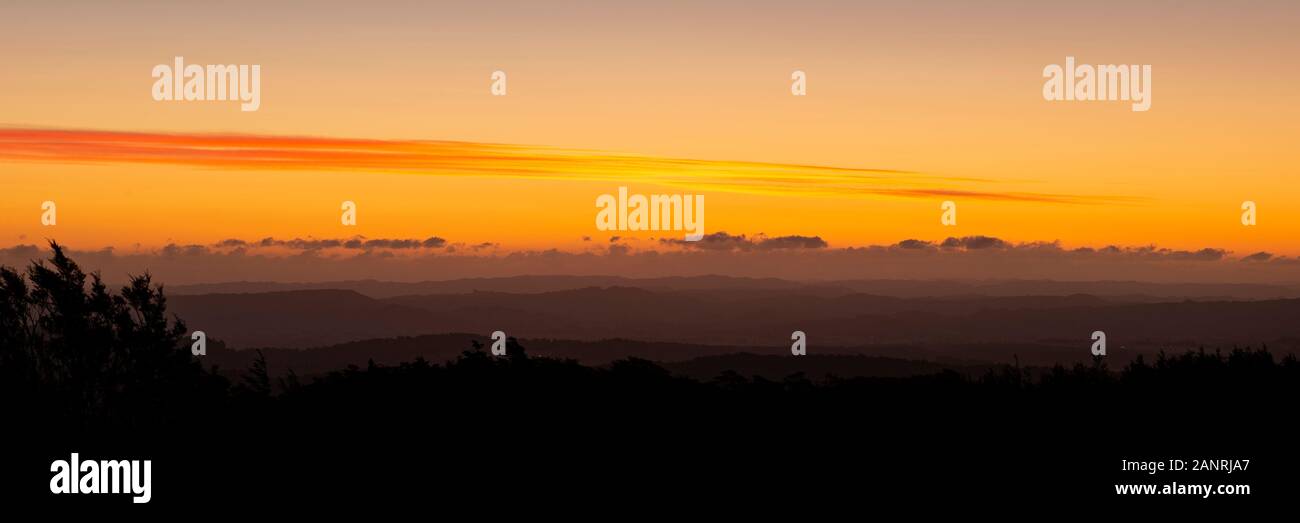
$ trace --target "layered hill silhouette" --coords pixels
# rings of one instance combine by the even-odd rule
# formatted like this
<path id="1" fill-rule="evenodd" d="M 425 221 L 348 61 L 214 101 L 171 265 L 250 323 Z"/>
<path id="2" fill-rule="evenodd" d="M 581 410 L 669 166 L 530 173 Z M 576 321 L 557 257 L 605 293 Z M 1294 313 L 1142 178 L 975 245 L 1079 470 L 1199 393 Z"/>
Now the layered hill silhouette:
<path id="1" fill-rule="evenodd" d="M 1086 360 L 1092 331 L 1106 331 L 1112 355 L 1205 347 L 1266 346 L 1283 354 L 1300 348 L 1300 299 L 1244 299 L 1163 297 L 1129 292 L 1137 289 L 1120 285 L 1111 289 L 1120 294 L 1100 296 L 1091 294 L 1006 296 L 966 294 L 924 297 L 903 297 L 828 290 L 824 287 L 801 287 L 788 282 L 747 280 L 730 288 L 671 288 L 655 283 L 640 287 L 616 286 L 522 292 L 473 291 L 461 293 L 406 295 L 378 298 L 353 290 L 300 290 L 269 292 L 176 295 L 169 298 L 172 309 L 196 328 L 236 349 L 264 347 L 302 349 L 375 339 L 454 333 L 486 336 L 497 329 L 522 339 L 591 342 L 634 339 L 660 348 L 630 351 L 609 347 L 609 358 L 591 349 L 562 355 L 592 362 L 607 361 L 622 354 L 664 361 L 678 361 L 696 356 L 739 352 L 766 353 L 788 349 L 791 331 L 807 332 L 814 353 L 863 353 L 880 356 L 1006 363 L 1016 358 L 1038 363 Z M 1260 286 L 1203 288 L 1213 292 L 1264 293 Z M 722 347 L 696 353 L 653 343 Z M 562 278 L 545 283 L 550 286 L 587 281 Z M 534 290 L 545 286 L 531 280 Z"/>
<path id="2" fill-rule="evenodd" d="M 437 308 L 424 296 L 377 299 L 346 290 L 176 297 L 207 316 L 189 317 L 146 275 L 115 291 L 80 268 L 54 243 L 52 259 L 18 271 L 0 266 L 0 401 L 11 429 L 7 467 L 16 481 L 4 491 L 21 500 L 50 500 L 50 461 L 74 448 L 86 455 L 156 459 L 159 477 L 153 503 L 190 507 L 232 502 L 316 503 L 365 493 L 380 499 L 462 499 L 466 492 L 500 494 L 494 485 L 555 485 L 555 470 L 575 470 L 604 487 L 618 470 L 645 482 L 615 486 L 654 493 L 666 476 L 674 488 L 709 493 L 720 483 L 781 495 L 820 477 L 828 480 L 808 487 L 856 501 L 864 488 L 844 475 L 868 471 L 879 476 L 871 492 L 928 494 L 951 480 L 978 499 L 1011 494 L 1106 501 L 1111 483 L 1137 481 L 1115 475 L 1118 458 L 1141 455 L 1248 456 L 1266 465 L 1231 480 L 1261 485 L 1260 496 L 1290 494 L 1293 442 L 1287 439 L 1300 370 L 1297 358 L 1259 349 L 1179 351 L 1124 363 L 1111 356 L 1073 365 L 973 365 L 864 354 L 893 349 L 914 357 L 943 344 L 828 347 L 812 342 L 809 356 L 791 357 L 782 343 L 749 347 L 671 342 L 507 339 L 504 354 L 492 354 L 483 334 L 392 336 L 310 349 L 232 350 L 218 340 L 248 321 L 256 335 L 305 335 L 312 324 L 341 336 L 358 335 L 369 321 L 391 328 L 422 328 L 424 318 L 486 309 L 553 318 L 590 317 L 599 328 L 685 321 L 695 314 L 724 319 L 709 336 L 734 335 L 735 322 L 750 315 L 754 332 L 766 332 L 772 314 L 828 314 L 829 327 L 854 329 L 861 318 L 925 317 L 950 327 L 1007 315 L 1032 321 L 1145 313 L 1133 319 L 1159 327 L 1219 317 L 1218 323 L 1183 327 L 1222 334 L 1278 322 L 1270 334 L 1294 327 L 1294 300 L 1128 303 L 1088 296 L 920 299 L 860 295 L 818 296 L 789 291 L 722 293 L 711 299 L 694 292 L 619 288 L 569 290 L 529 294 L 484 293 L 442 296 L 461 307 Z M 948 347 L 965 356 L 988 350 L 1041 355 L 1057 348 L 1007 342 Z M 207 329 L 214 337 L 206 355 L 192 354 L 190 331 Z M 1180 482 L 1203 480 L 1195 473 L 1168 477 Z M 76 501 L 112 503 L 120 499 L 91 496 Z M 674 360 L 656 363 L 637 353 Z M 598 366 L 576 358 L 605 358 Z"/>

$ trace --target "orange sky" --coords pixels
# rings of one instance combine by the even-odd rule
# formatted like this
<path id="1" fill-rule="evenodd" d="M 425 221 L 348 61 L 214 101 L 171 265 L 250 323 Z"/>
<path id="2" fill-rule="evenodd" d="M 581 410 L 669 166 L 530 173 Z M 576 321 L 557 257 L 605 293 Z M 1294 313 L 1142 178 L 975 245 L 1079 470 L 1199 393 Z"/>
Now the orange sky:
<path id="1" fill-rule="evenodd" d="M 0 86 L 0 246 L 52 238 L 85 248 L 283 237 L 441 237 L 469 243 L 496 242 L 509 249 L 578 248 L 584 236 L 609 236 L 593 227 L 595 197 L 626 185 L 635 192 L 687 192 L 707 195 L 706 232 L 822 236 L 832 247 L 981 234 L 1017 241 L 1060 240 L 1068 245 L 1147 245 L 1300 255 L 1296 142 L 1300 110 L 1292 97 L 1299 73 L 1288 65 L 1300 49 L 1294 3 L 1190 3 L 1168 12 L 1099 1 L 1066 9 L 997 2 L 976 7 L 963 2 L 805 3 L 554 4 L 459 2 L 424 5 L 382 2 L 361 7 L 329 3 L 206 7 L 7 4 L 0 21 L 6 68 Z M 1053 103 L 1041 99 L 1042 68 L 1068 56 L 1085 63 L 1151 64 L 1154 78 L 1152 110 L 1132 113 L 1126 103 Z M 189 63 L 261 64 L 263 104 L 258 112 L 240 112 L 236 103 L 154 102 L 150 69 L 183 55 Z M 316 157 L 304 136 L 385 141 L 385 147 L 414 148 L 418 164 L 349 154 Z M 137 138 L 91 147 L 59 130 L 149 133 L 192 140 L 224 161 L 172 146 L 141 156 Z M 471 165 L 449 165 L 448 151 L 413 142 L 447 140 L 481 154 L 490 143 L 520 145 L 507 157 L 477 157 Z M 213 141 L 212 134 L 247 136 L 278 164 L 228 161 L 233 146 Z M 489 74 L 498 68 L 509 73 L 509 96 L 489 95 Z M 808 97 L 790 96 L 788 79 L 795 68 L 808 72 Z M 1259 226 L 1241 227 L 1239 206 L 1244 199 L 1259 203 Z M 958 226 L 941 227 L 939 203 L 946 198 L 958 202 Z M 358 227 L 340 226 L 339 203 L 347 199 L 359 205 Z M 40 203 L 50 199 L 60 206 L 56 227 L 40 226 Z"/>

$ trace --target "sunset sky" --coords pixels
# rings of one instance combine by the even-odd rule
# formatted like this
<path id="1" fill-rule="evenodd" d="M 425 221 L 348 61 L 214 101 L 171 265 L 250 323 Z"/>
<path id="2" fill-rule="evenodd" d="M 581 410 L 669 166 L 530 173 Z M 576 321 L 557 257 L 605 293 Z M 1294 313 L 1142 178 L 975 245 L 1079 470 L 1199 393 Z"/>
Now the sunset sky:
<path id="1" fill-rule="evenodd" d="M 819 237 L 836 248 L 980 235 L 1016 242 L 1057 241 L 1068 247 L 1140 246 L 1300 256 L 1300 157 L 1297 53 L 1300 4 L 1256 1 L 1248 11 L 1226 2 L 1153 2 L 1159 9 L 1120 2 L 1072 3 L 1067 9 L 1028 2 L 662 2 L 652 6 L 615 2 L 276 2 L 193 3 L 9 2 L 0 7 L 0 44 L 6 73 L 0 76 L 0 248 L 54 239 L 84 249 L 149 250 L 173 243 L 209 245 L 231 238 L 441 238 L 466 245 L 494 244 L 494 250 L 583 250 L 616 234 L 641 239 L 633 248 L 658 249 L 659 232 L 604 232 L 595 229 L 595 197 L 627 185 L 632 192 L 705 194 L 707 233 Z M 1151 64 L 1154 102 L 1148 112 L 1132 112 L 1126 102 L 1045 102 L 1042 69 L 1071 55 L 1080 63 Z M 178 56 L 193 64 L 261 64 L 261 110 L 242 113 L 235 102 L 157 102 L 150 97 L 151 69 Z M 339 206 L 345 199 L 358 203 L 358 226 L 342 227 Z M 808 96 L 791 96 L 790 74 L 797 69 L 808 73 Z M 42 227 L 40 205 L 48 199 L 58 204 L 58 225 Z M 490 96 L 490 73 L 507 72 L 509 95 Z M 958 203 L 958 226 L 940 225 L 940 202 Z M 1242 201 L 1258 202 L 1258 226 L 1240 225 Z"/>

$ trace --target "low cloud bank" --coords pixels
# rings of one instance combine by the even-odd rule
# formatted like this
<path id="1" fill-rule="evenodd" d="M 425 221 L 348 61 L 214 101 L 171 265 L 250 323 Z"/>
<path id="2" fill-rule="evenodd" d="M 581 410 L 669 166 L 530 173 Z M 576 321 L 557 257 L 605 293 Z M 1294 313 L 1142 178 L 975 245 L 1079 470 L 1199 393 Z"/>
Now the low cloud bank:
<path id="1" fill-rule="evenodd" d="M 1215 248 L 1185 250 L 1146 246 L 1063 247 L 1059 242 L 1013 242 L 990 236 L 951 237 L 939 240 L 907 239 L 892 244 L 836 248 L 818 236 L 771 236 L 716 232 L 695 243 L 666 238 L 648 242 L 625 239 L 588 243 L 586 250 L 505 250 L 495 243 L 461 243 L 434 236 L 420 238 L 228 239 L 211 244 L 170 244 L 157 249 L 127 252 L 114 248 L 83 250 L 68 245 L 70 254 L 87 269 L 100 271 L 108 281 L 123 282 L 128 275 L 149 272 L 163 283 L 176 284 L 239 281 L 274 281 L 295 282 L 369 279 L 407 281 L 523 275 L 619 275 L 631 277 L 684 276 L 710 274 L 802 280 L 859 279 L 1030 279 L 1188 282 L 1300 283 L 1300 259 L 1261 252 L 1238 254 Z M 18 268 L 48 255 L 47 245 L 22 244 L 0 249 L 0 264 Z"/>

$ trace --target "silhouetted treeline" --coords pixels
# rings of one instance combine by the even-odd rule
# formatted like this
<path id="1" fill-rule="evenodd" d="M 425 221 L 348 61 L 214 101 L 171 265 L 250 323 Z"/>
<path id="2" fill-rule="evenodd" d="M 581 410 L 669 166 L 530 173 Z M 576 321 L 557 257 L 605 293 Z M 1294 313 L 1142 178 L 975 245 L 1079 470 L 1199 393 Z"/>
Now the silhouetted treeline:
<path id="1" fill-rule="evenodd" d="M 706 411 L 719 409 L 809 405 L 878 409 L 923 409 L 934 405 L 1007 406 L 1083 405 L 1114 401 L 1149 408 L 1145 402 L 1171 398 L 1259 405 L 1295 397 L 1300 390 L 1300 366 L 1291 355 L 1279 361 L 1265 350 L 1202 351 L 1135 361 L 1116 372 L 1099 360 L 1090 365 L 1044 369 L 1007 366 L 974 378 L 952 371 L 905 378 L 843 378 L 795 374 L 778 381 L 726 372 L 708 381 L 677 376 L 651 361 L 627 358 L 602 367 L 584 366 L 572 360 L 531 357 L 511 338 L 504 358 L 477 344 L 452 361 L 440 365 L 420 359 L 394 366 L 348 367 L 306 383 L 292 373 L 270 376 L 261 357 L 234 383 L 190 354 L 188 332 L 182 320 L 167 315 L 162 287 L 153 285 L 148 275 L 136 277 L 116 293 L 109 292 L 97 274 L 86 275 L 54 242 L 49 261 L 34 263 L 23 273 L 7 268 L 0 269 L 0 384 L 4 406 L 14 417 L 64 427 L 144 427 L 198 423 L 302 423 L 345 416 L 401 422 L 434 419 L 470 409 L 476 412 L 560 411 L 615 413 L 628 410 L 673 408 Z"/>
<path id="2" fill-rule="evenodd" d="M 149 275 L 135 277 L 115 294 L 108 290 L 98 274 L 86 275 L 58 244 L 51 242 L 53 253 L 49 261 L 30 264 L 25 273 L 0 266 L 0 388 L 7 411 L 13 415 L 60 422 L 72 425 L 152 425 L 162 420 L 219 403 L 228 388 L 222 381 L 202 369 L 184 344 L 189 335 L 182 320 L 168 317 L 162 287 L 153 285 Z"/>

